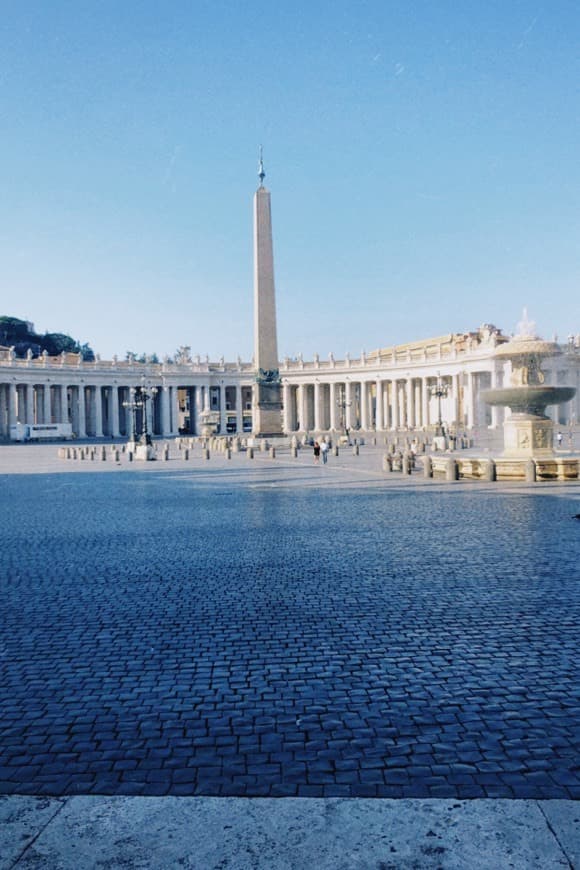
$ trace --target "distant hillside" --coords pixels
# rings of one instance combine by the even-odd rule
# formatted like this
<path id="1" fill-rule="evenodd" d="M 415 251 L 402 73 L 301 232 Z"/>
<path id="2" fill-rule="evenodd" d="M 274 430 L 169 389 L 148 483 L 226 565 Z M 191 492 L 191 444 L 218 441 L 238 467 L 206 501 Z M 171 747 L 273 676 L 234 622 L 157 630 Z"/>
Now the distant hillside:
<path id="1" fill-rule="evenodd" d="M 62 333 L 51 333 L 37 334 L 34 330 L 34 324 L 11 316 L 0 316 L 0 346 L 13 347 L 18 357 L 25 357 L 30 349 L 33 357 L 39 356 L 44 350 L 51 356 L 57 356 L 63 352 L 72 353 L 80 353 L 84 360 L 90 361 L 94 360 L 94 352 L 87 343 L 81 344 L 70 336 Z"/>

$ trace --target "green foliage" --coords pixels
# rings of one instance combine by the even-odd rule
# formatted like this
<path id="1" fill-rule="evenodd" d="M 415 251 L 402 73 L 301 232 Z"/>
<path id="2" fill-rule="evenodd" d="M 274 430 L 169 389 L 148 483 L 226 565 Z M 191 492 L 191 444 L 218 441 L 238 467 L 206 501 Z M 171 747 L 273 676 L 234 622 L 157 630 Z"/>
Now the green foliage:
<path id="1" fill-rule="evenodd" d="M 70 353 L 80 353 L 80 344 L 66 334 L 58 333 L 45 333 L 43 342 L 44 347 L 50 356 L 56 356 L 63 352 Z"/>
<path id="2" fill-rule="evenodd" d="M 45 350 L 49 356 L 59 356 L 62 352 L 69 353 L 81 353 L 83 360 L 94 360 L 94 353 L 89 344 L 85 343 L 82 345 L 70 336 L 62 333 L 47 333 L 40 335 L 34 332 L 33 325 L 26 321 L 10 316 L 0 316 L 0 346 L 14 347 L 17 356 L 24 357 L 30 350 L 33 356 L 37 356 Z"/>
<path id="3" fill-rule="evenodd" d="M 34 337 L 34 333 L 30 331 L 30 324 L 26 321 L 14 317 L 6 316 L 0 316 L 0 345 L 7 346 L 11 346 L 19 342 L 30 340 Z"/>

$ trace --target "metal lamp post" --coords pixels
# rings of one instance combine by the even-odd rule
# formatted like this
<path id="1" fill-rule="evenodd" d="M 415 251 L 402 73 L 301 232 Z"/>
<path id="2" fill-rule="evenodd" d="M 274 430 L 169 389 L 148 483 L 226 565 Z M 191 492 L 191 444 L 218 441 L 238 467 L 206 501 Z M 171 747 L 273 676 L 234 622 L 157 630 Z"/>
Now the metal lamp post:
<path id="1" fill-rule="evenodd" d="M 147 414 L 147 401 L 153 401 L 158 391 L 157 387 L 151 387 L 146 385 L 143 377 L 141 386 L 137 388 L 130 388 L 130 396 L 129 401 L 123 402 L 123 406 L 131 411 L 131 424 L 130 442 L 136 443 L 138 439 L 139 444 L 146 448 L 152 445 L 152 439 L 148 429 Z M 137 412 L 139 409 L 142 413 L 141 422 L 141 430 L 137 440 Z"/>
<path id="2" fill-rule="evenodd" d="M 346 425 L 346 408 L 352 406 L 352 401 L 346 401 L 345 388 L 341 385 L 339 388 L 339 395 L 336 401 L 336 404 L 340 411 L 340 422 L 341 430 L 344 430 L 347 440 L 349 440 L 349 431 Z"/>
<path id="3" fill-rule="evenodd" d="M 449 386 L 443 383 L 440 372 L 437 372 L 437 383 L 430 387 L 431 396 L 436 397 L 438 401 L 438 417 L 436 427 L 436 436 L 439 437 L 444 436 L 444 429 L 442 421 L 442 409 L 441 400 L 449 395 Z"/>

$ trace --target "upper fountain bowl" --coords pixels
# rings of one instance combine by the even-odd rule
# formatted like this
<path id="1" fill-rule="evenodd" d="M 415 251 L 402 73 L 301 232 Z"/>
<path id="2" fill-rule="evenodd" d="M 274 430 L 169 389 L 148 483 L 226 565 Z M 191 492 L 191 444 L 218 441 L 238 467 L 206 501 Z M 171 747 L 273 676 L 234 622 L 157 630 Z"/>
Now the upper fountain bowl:
<path id="1" fill-rule="evenodd" d="M 574 397 L 576 390 L 571 387 L 561 387 L 545 385 L 524 385 L 485 390 L 481 393 L 483 399 L 488 405 L 509 407 L 513 413 L 533 414 L 539 416 L 545 416 L 546 406 L 560 404 L 567 402 Z"/>

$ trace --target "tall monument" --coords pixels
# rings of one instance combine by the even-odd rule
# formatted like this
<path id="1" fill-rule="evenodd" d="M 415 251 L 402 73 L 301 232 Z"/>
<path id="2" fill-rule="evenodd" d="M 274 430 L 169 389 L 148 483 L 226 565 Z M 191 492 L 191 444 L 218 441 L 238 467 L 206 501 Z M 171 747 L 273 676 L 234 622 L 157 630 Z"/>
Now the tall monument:
<path id="1" fill-rule="evenodd" d="M 256 371 L 256 377 L 253 393 L 253 434 L 258 437 L 277 436 L 283 433 L 281 412 L 282 408 L 277 339 L 273 253 L 271 220 L 270 193 L 264 186 L 265 173 L 263 165 L 262 150 L 260 148 L 259 175 L 260 184 L 254 196 L 254 361 Z"/>

